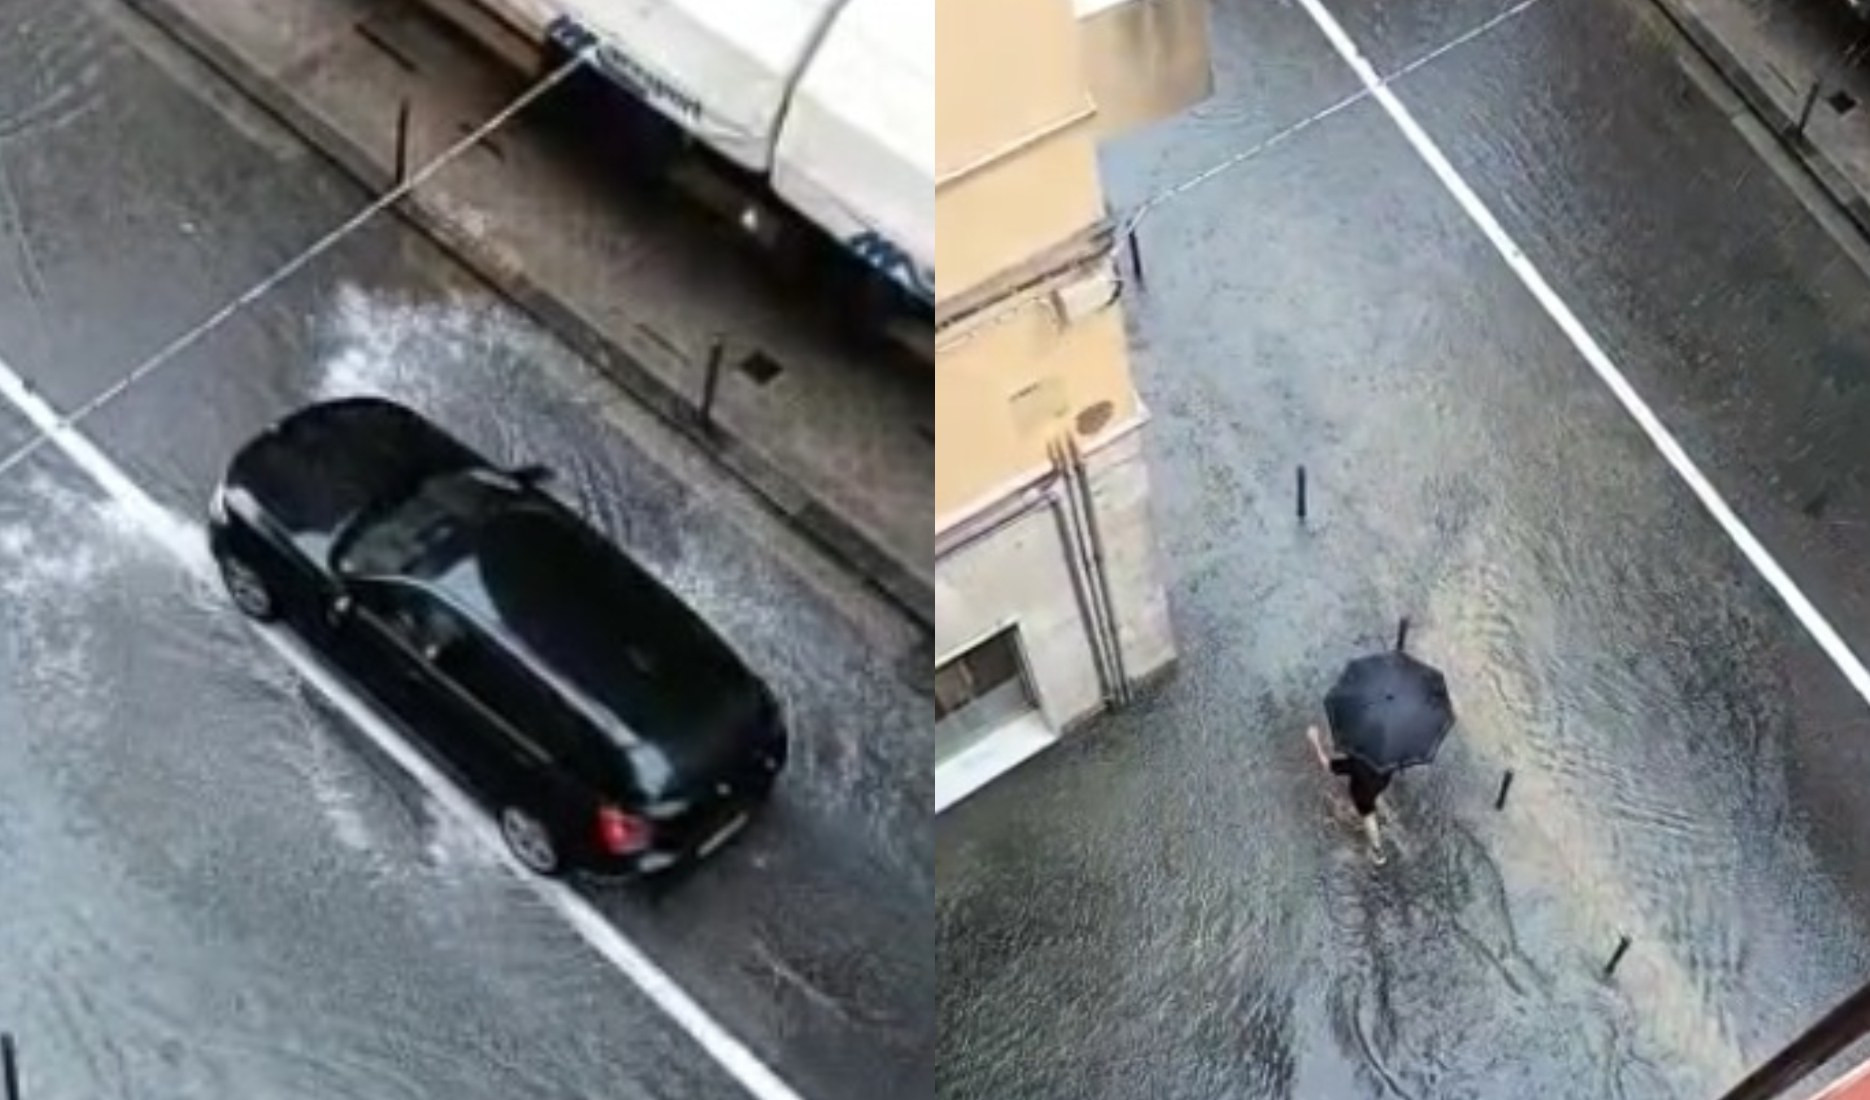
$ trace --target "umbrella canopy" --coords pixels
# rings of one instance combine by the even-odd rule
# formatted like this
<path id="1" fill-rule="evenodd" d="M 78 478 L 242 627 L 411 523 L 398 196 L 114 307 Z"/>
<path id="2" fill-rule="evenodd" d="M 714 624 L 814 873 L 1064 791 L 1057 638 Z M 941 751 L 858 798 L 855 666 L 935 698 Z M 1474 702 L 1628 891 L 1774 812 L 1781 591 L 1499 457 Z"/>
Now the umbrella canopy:
<path id="1" fill-rule="evenodd" d="M 1431 762 L 1456 719 L 1443 673 L 1403 652 L 1385 652 L 1351 660 L 1325 699 L 1326 715 L 1338 749 L 1383 773 Z"/>

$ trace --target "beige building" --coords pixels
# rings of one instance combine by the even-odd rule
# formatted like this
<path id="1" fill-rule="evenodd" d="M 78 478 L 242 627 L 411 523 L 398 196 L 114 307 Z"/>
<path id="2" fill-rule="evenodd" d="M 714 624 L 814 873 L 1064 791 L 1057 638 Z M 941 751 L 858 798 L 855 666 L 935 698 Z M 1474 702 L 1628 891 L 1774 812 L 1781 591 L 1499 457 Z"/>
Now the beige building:
<path id="1" fill-rule="evenodd" d="M 1148 474 L 1141 443 L 1148 417 L 1130 378 L 1111 220 L 1098 176 L 1096 143 L 1111 134 L 1179 110 L 1209 93 L 1204 0 L 939 0 L 937 49 L 936 619 L 937 809 L 946 807 L 1170 666 L 1175 652 L 1150 529 Z"/>

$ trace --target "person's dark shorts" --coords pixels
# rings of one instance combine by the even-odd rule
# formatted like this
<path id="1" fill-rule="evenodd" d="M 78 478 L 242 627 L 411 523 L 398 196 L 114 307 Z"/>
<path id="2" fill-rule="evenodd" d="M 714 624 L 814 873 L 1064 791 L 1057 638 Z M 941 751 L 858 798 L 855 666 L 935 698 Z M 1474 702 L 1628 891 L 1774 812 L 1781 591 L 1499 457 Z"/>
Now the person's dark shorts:
<path id="1" fill-rule="evenodd" d="M 1376 813 L 1377 802 L 1384 785 L 1359 781 L 1360 777 L 1353 776 L 1349 786 L 1350 797 L 1358 815 L 1366 817 Z"/>
<path id="2" fill-rule="evenodd" d="M 1370 816 L 1376 812 L 1377 800 L 1390 783 L 1390 776 L 1379 773 L 1355 759 L 1342 757 L 1332 762 L 1331 769 L 1334 773 L 1346 776 L 1349 781 L 1349 793 L 1354 806 L 1360 816 Z"/>

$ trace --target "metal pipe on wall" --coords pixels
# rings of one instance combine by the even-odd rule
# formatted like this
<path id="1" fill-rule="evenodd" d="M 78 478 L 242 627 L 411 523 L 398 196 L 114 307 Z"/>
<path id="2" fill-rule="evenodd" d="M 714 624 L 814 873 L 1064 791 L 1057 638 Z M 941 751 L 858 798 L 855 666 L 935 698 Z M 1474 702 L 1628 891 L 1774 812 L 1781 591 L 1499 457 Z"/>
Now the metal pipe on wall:
<path id="1" fill-rule="evenodd" d="M 1108 702 L 1114 689 L 1100 626 L 1085 583 L 1070 518 L 1061 499 L 1055 496 L 1051 500 L 1051 511 L 1073 591 L 1074 597 L 1085 632 L 1097 678 L 1100 698 Z"/>
<path id="2" fill-rule="evenodd" d="M 1110 584 L 1107 557 L 1096 513 L 1095 499 L 1090 483 L 1088 470 L 1075 437 L 1067 435 L 1064 441 L 1065 454 L 1072 472 L 1066 483 L 1074 486 L 1080 498 L 1083 532 L 1090 553 L 1091 577 L 1102 605 L 1115 687 L 1115 700 L 1118 705 L 1126 705 L 1133 697 L 1132 687 L 1125 664 L 1120 633 L 1120 625 Z"/>
<path id="3" fill-rule="evenodd" d="M 1086 540 L 1075 481 L 1076 474 L 1065 444 L 1056 439 L 1048 443 L 1048 455 L 1054 467 L 1061 474 L 1057 484 L 1059 500 L 1060 538 L 1067 551 L 1074 578 L 1074 583 L 1082 592 L 1080 603 L 1098 667 L 1101 697 L 1107 706 L 1116 703 L 1121 693 L 1120 671 L 1113 657 L 1110 626 L 1096 581 L 1096 572 Z"/>

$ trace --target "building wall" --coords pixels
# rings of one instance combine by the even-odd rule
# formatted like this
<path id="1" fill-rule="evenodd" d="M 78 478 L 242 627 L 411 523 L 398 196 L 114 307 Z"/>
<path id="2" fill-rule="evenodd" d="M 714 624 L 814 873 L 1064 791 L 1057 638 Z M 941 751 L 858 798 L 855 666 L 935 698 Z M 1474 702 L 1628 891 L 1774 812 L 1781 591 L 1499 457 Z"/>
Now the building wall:
<path id="1" fill-rule="evenodd" d="M 1082 54 L 1088 85 L 1098 109 L 1098 135 L 1107 138 L 1176 112 L 1211 95 L 1213 86 L 1207 31 L 1208 0 L 1079 0 Z"/>
<path id="2" fill-rule="evenodd" d="M 1010 626 L 1016 627 L 1029 686 L 1049 725 L 1062 730 L 1101 710 L 1117 691 L 1099 657 L 1114 648 L 1100 629 L 1097 594 L 1107 594 L 1121 668 L 1132 685 L 1170 665 L 1175 650 L 1153 542 L 1144 440 L 1147 420 L 1131 379 L 1106 206 L 1097 172 L 1096 143 L 1102 133 L 1167 113 L 1208 91 L 1203 0 L 943 0 L 938 11 L 936 470 L 937 665 L 942 665 Z M 1051 450 L 1067 438 L 1079 447 L 1092 506 L 1090 521 L 1059 505 L 1064 493 Z M 1095 530 L 1098 569 L 1085 551 Z"/>
<path id="3" fill-rule="evenodd" d="M 1074 236 L 1103 219 L 1103 197 L 1097 171 L 1094 116 L 1086 100 L 1081 120 L 1039 137 L 1010 158 L 964 165 L 959 173 L 937 181 L 937 299 L 951 299 Z"/>
<path id="4" fill-rule="evenodd" d="M 1150 477 L 1145 447 L 1146 433 L 1141 430 L 1121 434 L 1087 457 L 1092 497 L 1106 557 L 1105 564 L 1126 672 L 1132 677 L 1145 680 L 1161 672 L 1175 657 L 1173 634 L 1154 536 L 1150 497 Z"/>
<path id="5" fill-rule="evenodd" d="M 1060 241 L 1103 215 L 1095 162 L 1095 116 L 1082 69 L 1075 16 L 1067 0 L 942 0 L 938 13 L 936 89 L 937 299 L 950 298 Z"/>
<path id="6" fill-rule="evenodd" d="M 1081 413 L 1102 418 L 1109 426 L 1126 422 L 1136 416 L 1136 397 L 1129 370 L 1121 309 L 1113 304 L 1074 325 L 1060 326 L 1046 307 L 1034 307 L 984 320 L 978 329 L 966 331 L 945 348 L 939 339 L 935 390 L 938 437 L 935 513 L 938 531 L 1036 475 L 1047 466 L 1047 443 L 1062 432 L 1075 430 Z M 942 447 L 942 440 L 965 441 L 965 446 Z"/>
<path id="7" fill-rule="evenodd" d="M 937 553 L 937 665 L 1010 626 L 1018 628 L 1031 688 L 1048 724 L 1063 730 L 1098 712 L 1106 701 L 1097 668 L 1083 586 L 1068 563 L 1068 537 L 1061 537 L 1061 525 L 1070 523 L 1069 513 L 1048 502 L 1033 507 L 992 535 L 951 553 Z M 1176 656 L 1166 601 L 1160 582 L 1150 514 L 1148 469 L 1143 447 L 1145 421 L 1140 417 L 1117 427 L 1084 456 L 1124 666 L 1131 678 L 1146 679 L 1166 667 Z"/>
<path id="8" fill-rule="evenodd" d="M 1088 97 L 1074 10 L 1068 0 L 940 0 L 937 21 L 937 177 L 1083 107 Z"/>
<path id="9" fill-rule="evenodd" d="M 1085 622 L 1074 596 L 1074 585 L 1063 555 L 1053 510 L 1040 507 L 984 541 L 937 562 L 937 667 L 1006 627 L 1016 627 L 1031 692 L 1050 725 L 1057 729 L 1100 706 L 1103 697 Z"/>

